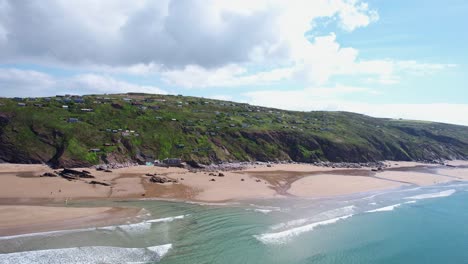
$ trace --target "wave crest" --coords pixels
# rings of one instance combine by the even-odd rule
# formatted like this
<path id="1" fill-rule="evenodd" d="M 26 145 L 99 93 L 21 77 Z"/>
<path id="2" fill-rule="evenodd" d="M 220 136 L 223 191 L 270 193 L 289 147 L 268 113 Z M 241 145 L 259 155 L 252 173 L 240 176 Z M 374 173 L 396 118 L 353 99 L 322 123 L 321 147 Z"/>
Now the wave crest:
<path id="1" fill-rule="evenodd" d="M 40 264 L 45 263 L 49 264 L 76 263 L 92 264 L 97 263 L 124 263 L 149 262 L 160 261 L 169 251 L 172 247 L 172 244 L 166 244 L 157 246 L 142 248 L 140 248 L 105 247 L 105 246 L 52 249 L 33 251 L 19 252 L 4 254 L 0 254 L 0 263 L 9 264 L 35 263 Z"/>
<path id="2" fill-rule="evenodd" d="M 449 190 L 443 191 L 436 193 L 423 194 L 409 197 L 404 198 L 407 199 L 418 200 L 435 198 L 447 197 L 452 195 L 457 191 L 453 189 L 451 189 Z"/>
<path id="3" fill-rule="evenodd" d="M 311 231 L 320 226 L 332 224 L 345 219 L 349 218 L 353 216 L 353 214 L 349 214 L 351 215 L 347 215 L 326 220 L 309 224 L 302 226 L 293 228 L 279 232 L 273 233 L 267 233 L 259 235 L 254 235 L 255 238 L 265 244 L 282 244 L 287 242 L 291 239 L 303 233 Z"/>

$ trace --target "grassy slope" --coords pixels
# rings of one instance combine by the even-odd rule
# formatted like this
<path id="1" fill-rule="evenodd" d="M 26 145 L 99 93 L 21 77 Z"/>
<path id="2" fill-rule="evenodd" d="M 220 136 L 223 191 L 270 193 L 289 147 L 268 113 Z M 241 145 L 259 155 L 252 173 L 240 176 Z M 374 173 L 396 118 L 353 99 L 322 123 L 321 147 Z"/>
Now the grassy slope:
<path id="1" fill-rule="evenodd" d="M 428 122 L 381 119 L 345 112 L 294 112 L 253 106 L 245 104 L 191 97 L 134 94 L 130 95 L 111 95 L 112 100 L 107 102 L 100 96 L 86 96 L 84 104 L 67 103 L 69 110 L 61 108 L 64 103 L 53 99 L 49 102 L 42 98 L 24 101 L 27 107 L 21 107 L 12 99 L 0 99 L 0 160 L 25 163 L 46 162 L 59 166 L 89 165 L 109 161 L 123 162 L 130 160 L 142 162 L 146 160 L 176 157 L 206 163 L 221 161 L 286 160 L 309 162 L 320 160 L 361 162 L 387 159 L 402 160 L 432 160 L 468 157 L 468 127 Z M 146 109 L 124 102 L 122 98 L 131 98 L 135 101 L 141 101 L 144 107 L 161 106 L 160 110 Z M 135 130 L 130 136 L 105 131 L 108 129 Z M 67 123 L 69 117 L 79 118 L 79 123 Z M 94 147 L 103 151 L 99 153 L 88 152 Z M 82 112 L 81 108 L 91 108 L 95 112 Z M 42 108 L 33 105 L 38 103 L 45 104 Z M 143 99 L 155 99 L 145 103 Z M 164 98 L 165 102 L 157 101 Z"/>

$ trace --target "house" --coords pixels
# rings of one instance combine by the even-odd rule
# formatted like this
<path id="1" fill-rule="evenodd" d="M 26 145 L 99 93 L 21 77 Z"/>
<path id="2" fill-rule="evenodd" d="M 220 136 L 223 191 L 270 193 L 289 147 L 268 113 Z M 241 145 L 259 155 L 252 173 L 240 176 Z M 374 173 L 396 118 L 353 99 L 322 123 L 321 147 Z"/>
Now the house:
<path id="1" fill-rule="evenodd" d="M 24 107 L 27 105 L 24 103 L 18 103 L 17 105 L 20 107 Z"/>
<path id="2" fill-rule="evenodd" d="M 93 109 L 84 108 L 80 110 L 83 112 L 93 112 Z"/>
<path id="3" fill-rule="evenodd" d="M 164 164 L 168 166 L 178 166 L 182 165 L 182 160 L 179 158 L 167 158 L 163 160 L 163 164 Z"/>
<path id="4" fill-rule="evenodd" d="M 64 109 L 68 109 L 70 107 L 67 105 L 62 105 L 63 110 Z"/>
<path id="5" fill-rule="evenodd" d="M 25 99 L 18 97 L 13 98 L 14 101 L 20 102 L 24 100 Z"/>
<path id="6" fill-rule="evenodd" d="M 130 102 L 133 100 L 130 98 L 123 98 L 122 100 L 125 102 Z"/>
<path id="7" fill-rule="evenodd" d="M 90 149 L 89 152 L 98 153 L 96 152 L 101 152 L 101 149 L 97 148 L 92 148 L 94 149 Z"/>
<path id="8" fill-rule="evenodd" d="M 72 100 L 76 103 L 80 103 L 80 104 L 85 102 L 83 98 L 75 98 Z"/>
<path id="9" fill-rule="evenodd" d="M 43 106 L 43 104 L 34 104 L 35 108 L 36 107 L 42 108 Z"/>
<path id="10" fill-rule="evenodd" d="M 75 123 L 79 122 L 79 119 L 77 118 L 68 118 L 68 123 Z"/>

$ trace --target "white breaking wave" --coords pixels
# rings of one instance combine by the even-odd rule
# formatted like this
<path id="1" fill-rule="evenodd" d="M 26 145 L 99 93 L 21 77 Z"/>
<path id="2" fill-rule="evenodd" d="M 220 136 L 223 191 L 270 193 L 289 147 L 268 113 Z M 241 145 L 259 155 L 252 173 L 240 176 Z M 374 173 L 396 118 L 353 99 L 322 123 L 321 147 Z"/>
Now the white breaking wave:
<path id="1" fill-rule="evenodd" d="M 223 203 L 219 202 L 221 203 L 212 202 L 214 203 L 207 202 L 203 202 L 189 201 L 184 201 L 184 203 L 191 204 L 206 206 L 229 206 L 236 205 L 240 204 L 237 202 Z"/>
<path id="2" fill-rule="evenodd" d="M 267 214 L 271 212 L 273 212 L 273 210 L 269 209 L 254 209 L 253 211 L 262 213 Z"/>
<path id="3" fill-rule="evenodd" d="M 186 215 L 178 215 L 180 216 L 169 217 L 157 219 L 154 219 L 146 221 L 148 223 L 156 223 L 167 222 L 171 222 L 175 220 L 182 219 L 184 219 Z"/>
<path id="4" fill-rule="evenodd" d="M 104 230 L 107 228 L 108 229 L 113 230 L 116 229 L 114 228 L 119 229 L 126 233 L 139 234 L 141 234 L 147 231 L 151 228 L 151 223 L 145 222 L 141 222 L 139 223 L 123 225 L 120 225 L 115 227 L 113 226 L 105 227 Z M 96 229 L 99 230 L 99 229 L 100 228 Z"/>
<path id="5" fill-rule="evenodd" d="M 380 212 L 393 211 L 394 209 L 399 207 L 404 204 L 409 204 L 417 202 L 415 201 L 410 201 L 402 203 L 401 203 L 388 206 L 371 210 L 365 212 L 369 213 Z"/>
<path id="6" fill-rule="evenodd" d="M 279 232 L 273 233 L 267 233 L 259 235 L 254 235 L 255 238 L 263 243 L 268 244 L 280 244 L 288 242 L 292 238 L 306 232 L 313 231 L 316 227 L 326 225 L 332 224 L 345 219 L 349 218 L 353 216 L 352 214 L 339 217 L 318 222 L 309 224 L 302 226 Z"/>
<path id="7" fill-rule="evenodd" d="M 159 261 L 167 254 L 172 247 L 172 244 L 162 245 L 144 248 L 132 248 L 110 247 L 101 246 L 91 247 L 84 247 L 42 250 L 10 253 L 6 254 L 0 254 L 0 263 L 5 264 L 16 264 L 29 263 L 46 264 L 78 263 L 82 264 L 113 263 L 143 263 Z"/>
<path id="8" fill-rule="evenodd" d="M 302 225 L 308 222 L 310 220 L 306 218 L 302 218 L 300 219 L 292 220 L 285 223 L 282 223 L 271 226 L 270 229 L 275 230 L 279 229 L 283 229 L 292 227 Z"/>
<path id="9" fill-rule="evenodd" d="M 372 210 L 366 211 L 368 213 L 379 212 L 392 211 L 396 208 L 401 206 L 403 204 L 399 203 L 401 204 L 397 204 L 384 207 Z"/>
<path id="10" fill-rule="evenodd" d="M 426 199 L 437 198 L 446 197 L 450 196 L 456 192 L 457 191 L 453 189 L 449 189 L 451 190 L 448 190 L 436 193 L 423 194 L 409 197 L 404 198 L 406 199 L 410 199 L 417 200 Z"/>
<path id="11" fill-rule="evenodd" d="M 347 206 L 339 208 L 333 209 L 323 212 L 320 213 L 310 218 L 303 218 L 289 221 L 285 223 L 282 223 L 271 226 L 270 229 L 275 230 L 279 229 L 290 228 L 296 226 L 302 225 L 308 222 L 316 221 L 320 221 L 320 219 L 329 219 L 334 218 L 345 215 L 349 215 L 354 213 L 355 205 L 350 205 L 352 206 Z"/>
<path id="12" fill-rule="evenodd" d="M 117 225 L 113 226 L 96 227 L 76 229 L 51 231 L 25 234 L 6 236 L 1 236 L 0 240 L 4 240 L 20 238 L 24 238 L 38 236 L 52 236 L 63 235 L 73 233 L 95 231 L 113 231 L 120 230 L 126 233 L 139 234 L 143 233 L 151 229 L 151 224 L 154 223 L 167 222 L 171 222 L 178 219 L 182 219 L 189 215 L 182 215 L 178 216 L 157 219 L 149 220 L 132 224 Z"/>

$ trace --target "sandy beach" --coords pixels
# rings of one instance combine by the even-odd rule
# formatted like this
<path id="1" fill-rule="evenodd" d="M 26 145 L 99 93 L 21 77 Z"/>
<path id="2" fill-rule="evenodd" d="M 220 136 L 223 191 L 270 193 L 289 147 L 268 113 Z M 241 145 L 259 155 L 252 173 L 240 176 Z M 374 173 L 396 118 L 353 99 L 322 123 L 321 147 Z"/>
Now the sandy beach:
<path id="1" fill-rule="evenodd" d="M 70 180 L 60 177 L 40 177 L 45 173 L 54 173 L 54 170 L 44 165 L 0 164 L 0 175 L 2 182 L 0 186 L 0 236 L 20 233 L 121 223 L 135 216 L 138 210 L 134 208 L 78 208 L 62 207 L 66 201 L 113 199 L 148 199 L 152 198 L 207 202 L 220 202 L 245 199 L 295 197 L 323 197 L 397 188 L 404 186 L 424 186 L 455 181 L 468 180 L 468 161 L 454 161 L 448 166 L 408 162 L 387 161 L 385 169 L 377 171 L 366 168 L 352 169 L 342 168 L 320 167 L 307 164 L 266 164 L 254 165 L 243 170 L 210 172 L 206 171 L 191 171 L 181 168 L 171 168 L 148 166 L 137 166 L 118 169 L 108 172 L 85 168 L 74 169 L 89 171 L 94 178 L 82 178 Z M 154 183 L 150 181 L 152 174 L 172 181 L 165 183 Z M 108 185 L 91 184 L 91 180 Z"/>
<path id="2" fill-rule="evenodd" d="M 7 204 L 12 201 L 27 204 L 39 201 L 59 202 L 67 200 L 98 199 L 128 199 L 157 198 L 215 202 L 255 198 L 268 198 L 294 196 L 307 197 L 340 195 L 375 190 L 394 188 L 406 185 L 424 186 L 458 180 L 468 180 L 468 161 L 452 161 L 457 165 L 446 166 L 413 162 L 403 162 L 387 161 L 385 170 L 373 171 L 369 168 L 361 168 L 357 169 L 322 167 L 305 164 L 291 164 L 253 165 L 243 170 L 229 171 L 191 171 L 186 169 L 149 166 L 136 166 L 112 170 L 108 172 L 85 168 L 77 168 L 78 171 L 88 170 L 94 178 L 82 178 L 74 180 L 68 180 L 61 177 L 39 177 L 45 173 L 54 173 L 54 170 L 44 165 L 0 164 L 0 175 L 2 182 L 0 189 L 0 203 Z M 150 181 L 152 174 L 172 181 L 167 183 L 154 183 Z M 94 181 L 108 185 L 90 184 Z"/>
<path id="3" fill-rule="evenodd" d="M 140 211 L 139 208 L 96 207 L 90 208 L 57 207 L 47 206 L 4 205 L 0 205 L 0 236 L 5 236 L 38 232 L 42 232 L 69 229 L 105 226 L 120 224 L 134 220 Z"/>

